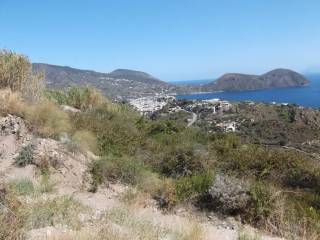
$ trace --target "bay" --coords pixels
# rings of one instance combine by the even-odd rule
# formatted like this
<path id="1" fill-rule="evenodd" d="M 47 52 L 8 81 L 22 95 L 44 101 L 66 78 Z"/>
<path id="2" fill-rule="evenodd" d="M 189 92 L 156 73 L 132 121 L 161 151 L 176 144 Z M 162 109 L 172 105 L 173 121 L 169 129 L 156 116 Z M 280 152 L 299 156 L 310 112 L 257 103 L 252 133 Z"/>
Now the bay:
<path id="1" fill-rule="evenodd" d="M 266 89 L 260 90 L 240 91 L 201 93 L 189 94 L 177 95 L 176 97 L 177 99 L 198 100 L 204 100 L 218 98 L 222 100 L 235 101 L 249 101 L 270 103 L 274 102 L 279 103 L 286 103 L 295 104 L 306 107 L 316 108 L 320 108 L 320 74 L 313 74 L 309 75 L 306 75 L 306 77 L 310 82 L 309 86 L 298 87 L 280 88 Z M 196 85 L 198 80 L 193 80 L 191 81 L 185 81 L 181 82 L 181 86 L 183 84 Z M 202 80 L 197 84 L 203 84 Z"/>

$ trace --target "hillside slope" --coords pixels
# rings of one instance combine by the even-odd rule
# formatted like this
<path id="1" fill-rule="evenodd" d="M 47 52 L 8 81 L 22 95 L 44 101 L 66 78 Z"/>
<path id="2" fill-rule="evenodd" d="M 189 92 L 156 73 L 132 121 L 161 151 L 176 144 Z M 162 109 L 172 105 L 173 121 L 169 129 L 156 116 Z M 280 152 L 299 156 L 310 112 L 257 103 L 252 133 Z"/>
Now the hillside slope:
<path id="1" fill-rule="evenodd" d="M 21 202 L 30 222 L 27 226 L 18 232 L 15 239 L 39 240 L 48 239 L 112 239 L 119 240 L 130 239 L 139 240 L 143 239 L 208 240 L 214 239 L 229 240 L 237 240 L 240 234 L 247 236 L 259 236 L 259 239 L 270 240 L 281 239 L 262 235 L 249 226 L 242 226 L 234 220 L 221 220 L 212 213 L 210 222 L 204 215 L 195 216 L 193 211 L 182 208 L 176 213 L 169 213 L 165 214 L 157 208 L 156 202 L 145 194 L 140 192 L 134 187 L 116 183 L 111 183 L 106 186 L 100 187 L 98 191 L 93 193 L 86 190 L 88 183 L 88 167 L 93 160 L 86 154 L 78 152 L 73 153 L 68 151 L 65 143 L 51 139 L 39 138 L 31 135 L 21 118 L 9 115 L 5 117 L 0 117 L 0 144 L 5 146 L 0 157 L 0 181 L 4 185 L 0 185 L 1 202 L 10 197 L 11 202 L 14 198 L 16 205 L 8 207 L 9 203 L 2 205 L 11 211 L 5 217 L 13 217 L 9 214 L 15 214 L 12 221 L 15 225 L 14 218 L 23 217 L 14 212 Z M 32 162 L 25 166 L 16 166 L 15 158 L 23 148 L 32 142 L 34 149 Z M 49 178 L 44 182 L 43 164 L 45 160 L 50 173 Z M 11 186 L 6 188 L 2 186 Z"/>
<path id="2" fill-rule="evenodd" d="M 276 69 L 261 75 L 253 75 L 233 73 L 223 75 L 215 81 L 203 86 L 203 89 L 207 91 L 233 91 L 252 90 L 273 88 L 284 87 L 288 87 L 303 86 L 308 84 L 309 82 L 305 77 L 298 73 L 291 70 L 285 69 Z"/>
<path id="3" fill-rule="evenodd" d="M 62 89 L 66 87 L 77 85 L 84 86 L 89 85 L 99 89 L 107 96 L 113 99 L 123 100 L 127 99 L 153 95 L 157 93 L 170 93 L 175 92 L 176 88 L 175 86 L 160 80 L 146 73 L 138 71 L 123 69 L 119 69 L 109 73 L 102 73 L 89 70 L 84 70 L 63 66 L 59 66 L 40 63 L 33 63 L 33 69 L 35 72 L 44 71 L 48 87 L 58 89 Z"/>

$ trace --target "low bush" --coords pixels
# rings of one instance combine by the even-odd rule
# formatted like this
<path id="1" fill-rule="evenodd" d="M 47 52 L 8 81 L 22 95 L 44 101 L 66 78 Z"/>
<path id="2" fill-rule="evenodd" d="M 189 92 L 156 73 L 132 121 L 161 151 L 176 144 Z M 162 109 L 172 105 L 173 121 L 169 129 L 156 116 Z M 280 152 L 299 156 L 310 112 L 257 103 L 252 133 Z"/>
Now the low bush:
<path id="1" fill-rule="evenodd" d="M 267 219 L 275 208 L 275 202 L 279 196 L 278 197 L 276 191 L 270 188 L 268 184 L 259 182 L 256 182 L 251 186 L 250 191 L 251 201 L 251 205 L 249 209 L 248 207 L 247 220 L 248 220 L 252 223 L 258 224 L 258 223 Z"/>
<path id="2" fill-rule="evenodd" d="M 58 104 L 63 105 L 68 105 L 81 110 L 84 111 L 100 107 L 105 104 L 109 101 L 96 89 L 89 87 L 78 87 L 74 86 L 65 91 L 53 90 L 47 90 L 46 93 L 47 98 L 48 98 L 57 102 Z"/>
<path id="3" fill-rule="evenodd" d="M 164 179 L 164 178 L 158 175 L 158 174 L 148 170 L 149 171 L 143 171 L 141 175 L 139 176 L 137 184 L 138 189 L 144 192 L 149 194 L 153 197 L 157 195 L 162 188 L 165 180 Z"/>
<path id="4" fill-rule="evenodd" d="M 173 180 L 169 178 L 164 178 L 164 179 L 160 187 L 155 195 L 153 196 L 157 201 L 159 207 L 164 210 L 171 210 L 177 203 L 178 202 L 176 188 L 175 184 Z"/>
<path id="5" fill-rule="evenodd" d="M 0 92 L 0 114 L 4 116 L 5 116 L 8 114 L 14 114 L 21 117 L 22 116 L 24 115 L 24 111 L 26 107 L 25 103 L 23 102 L 21 97 L 19 93 L 13 92 L 9 89 L 1 89 Z"/>
<path id="6" fill-rule="evenodd" d="M 29 145 L 23 146 L 18 155 L 15 159 L 15 164 L 18 166 L 23 167 L 27 165 L 32 163 L 33 161 L 33 156 L 34 146 L 31 144 L 27 144 Z"/>
<path id="7" fill-rule="evenodd" d="M 191 176 L 182 177 L 177 180 L 176 185 L 176 189 L 178 197 L 181 201 L 188 199 L 199 196 L 200 195 L 207 194 L 207 193 L 209 189 L 212 185 L 214 181 L 214 177 L 212 173 L 202 173 L 204 174 L 200 174 Z"/>
<path id="8" fill-rule="evenodd" d="M 67 225 L 73 227 L 77 227 L 80 223 L 76 221 L 78 215 L 84 208 L 80 204 L 69 197 L 57 197 L 51 200 L 40 201 L 32 205 L 30 212 L 28 215 L 27 228 L 29 229 L 42 228 L 48 226 L 54 226 L 60 224 Z"/>
<path id="9" fill-rule="evenodd" d="M 45 137 L 56 137 L 62 132 L 68 132 L 71 128 L 70 123 L 70 119 L 67 113 L 63 112 L 56 104 L 48 100 L 44 100 L 38 103 L 33 104 L 29 104 L 22 99 L 20 93 L 14 92 L 10 90 L 6 89 L 7 90 L 0 90 L 0 115 L 13 114 L 19 116 L 25 119 L 30 128 L 35 132 Z"/>
<path id="10" fill-rule="evenodd" d="M 21 179 L 13 181 L 10 184 L 10 188 L 12 188 L 15 193 L 19 195 L 32 195 L 34 193 L 35 189 L 33 183 L 28 179 Z"/>
<path id="11" fill-rule="evenodd" d="M 148 126 L 147 130 L 147 134 L 150 136 L 157 137 L 158 135 L 165 134 L 170 134 L 168 135 L 179 132 L 184 128 L 180 125 L 178 125 L 173 121 L 165 120 L 167 121 L 157 121 L 151 122 L 150 126 Z"/>
<path id="12" fill-rule="evenodd" d="M 89 131 L 96 135 L 97 139 L 97 153 L 100 155 L 110 155 L 110 154 L 118 156 L 126 155 L 133 156 L 143 141 L 141 131 L 137 128 L 135 124 L 139 116 L 133 113 L 124 106 L 120 106 L 114 110 L 112 106 L 106 105 L 104 106 L 84 113 L 73 116 L 74 129 L 79 129 Z"/>
<path id="13" fill-rule="evenodd" d="M 229 176 L 219 174 L 215 177 L 215 181 L 209 190 L 209 194 L 211 198 L 211 207 L 224 213 L 234 215 L 242 214 L 246 212 L 250 205 L 251 201 L 250 191 L 248 183 L 239 179 Z"/>
<path id="14" fill-rule="evenodd" d="M 60 133 L 70 131 L 71 127 L 70 123 L 70 119 L 67 113 L 63 112 L 55 103 L 45 100 L 40 103 L 33 105 L 27 108 L 25 114 L 26 119 L 30 126 L 32 126 L 33 130 L 42 136 L 47 137 L 58 137 Z"/>
<path id="15" fill-rule="evenodd" d="M 41 176 L 40 183 L 37 189 L 40 193 L 49 193 L 53 192 L 55 184 L 50 181 L 50 176 L 48 172 L 43 172 Z"/>
<path id="16" fill-rule="evenodd" d="M 229 152 L 236 149 L 240 146 L 241 146 L 240 141 L 240 140 L 235 134 L 231 133 L 221 134 L 223 133 L 216 133 L 218 134 L 213 134 L 209 135 L 210 142 L 209 140 L 208 146 L 211 152 L 215 152 L 222 157 L 223 157 L 228 154 L 229 154 Z"/>
<path id="17" fill-rule="evenodd" d="M 80 150 L 84 151 L 84 152 L 89 150 L 93 152 L 96 152 L 97 150 L 97 141 L 96 137 L 92 132 L 85 130 L 79 130 L 81 131 L 77 131 L 73 134 L 72 139 L 76 144 L 79 148 Z"/>
<path id="18" fill-rule="evenodd" d="M 268 180 L 277 182 L 289 187 L 295 187 L 310 188 L 318 191 L 320 180 L 320 168 L 312 163 L 310 159 L 294 151 L 269 149 L 257 146 L 247 145 L 232 150 L 225 154 L 219 163 L 220 167 L 225 171 L 240 176 L 252 176 L 259 180 Z"/>
<path id="19" fill-rule="evenodd" d="M 112 181 L 120 181 L 124 183 L 131 184 L 137 184 L 139 179 L 141 179 L 143 175 L 147 170 L 146 166 L 135 159 L 126 156 L 124 157 L 108 156 L 110 157 L 105 157 L 93 163 L 90 171 L 93 176 L 94 181 L 100 184 L 107 180 Z"/>
<path id="20" fill-rule="evenodd" d="M 202 172 L 206 169 L 207 165 L 206 160 L 200 153 L 196 152 L 193 146 L 186 146 L 172 145 L 162 149 L 163 151 L 159 153 L 156 159 L 152 163 L 155 170 L 166 176 L 176 178 L 184 176 L 193 175 Z"/>

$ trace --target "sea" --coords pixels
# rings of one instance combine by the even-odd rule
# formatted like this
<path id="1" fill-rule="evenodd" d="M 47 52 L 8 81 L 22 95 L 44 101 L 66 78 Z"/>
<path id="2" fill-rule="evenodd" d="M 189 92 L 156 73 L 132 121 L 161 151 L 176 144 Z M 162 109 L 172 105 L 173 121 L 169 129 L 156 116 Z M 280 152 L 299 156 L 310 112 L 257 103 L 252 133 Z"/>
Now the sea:
<path id="1" fill-rule="evenodd" d="M 320 74 L 310 74 L 305 76 L 311 83 L 307 86 L 300 87 L 278 88 L 259 90 L 224 92 L 219 92 L 201 93 L 178 95 L 176 97 L 177 99 L 198 100 L 204 100 L 218 98 L 222 100 L 235 101 L 249 101 L 269 103 L 285 103 L 296 104 L 300 106 L 315 108 L 320 109 Z M 207 83 L 213 80 L 191 80 L 189 81 L 176 81 L 172 83 L 180 85 L 198 85 Z"/>

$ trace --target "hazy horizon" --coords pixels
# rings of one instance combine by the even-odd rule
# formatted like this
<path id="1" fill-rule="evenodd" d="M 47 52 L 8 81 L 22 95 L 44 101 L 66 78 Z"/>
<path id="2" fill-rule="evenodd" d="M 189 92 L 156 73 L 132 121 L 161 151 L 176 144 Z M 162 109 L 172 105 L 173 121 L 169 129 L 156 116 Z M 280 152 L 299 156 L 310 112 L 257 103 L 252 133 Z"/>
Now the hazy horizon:
<path id="1" fill-rule="evenodd" d="M 227 72 L 259 74 L 278 68 L 288 68 L 301 73 L 320 70 L 319 51 L 320 34 L 318 13 L 320 9 L 320 2 L 315 0 L 304 2 L 297 0 L 282 0 L 258 1 L 250 0 L 221 2 L 217 1 L 202 0 L 195 2 L 190 0 L 136 1 L 108 1 L 94 0 L 89 2 L 76 0 L 47 2 L 33 0 L 22 2 L 3 0 L 0 4 L 0 26 L 2 30 L 0 41 L 0 47 L 9 49 L 28 55 L 32 61 L 104 72 L 109 72 L 118 68 L 123 68 L 143 71 L 149 73 L 162 80 L 171 81 L 194 79 L 214 79 Z"/>

